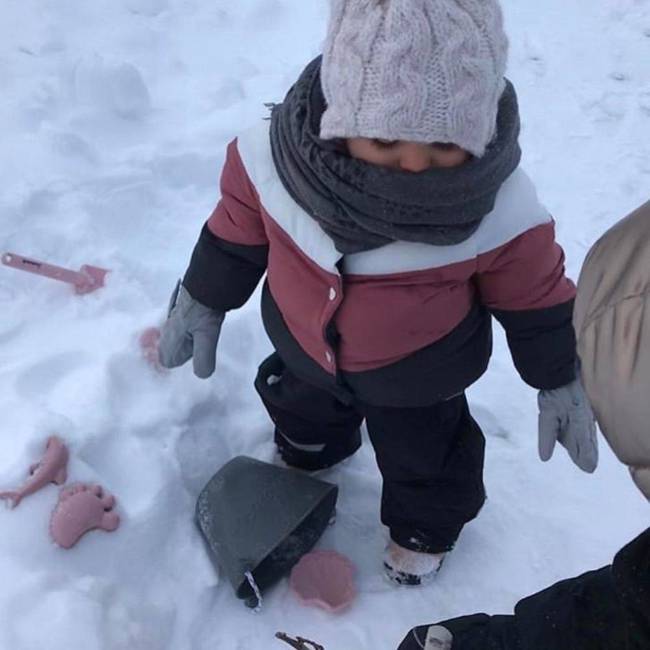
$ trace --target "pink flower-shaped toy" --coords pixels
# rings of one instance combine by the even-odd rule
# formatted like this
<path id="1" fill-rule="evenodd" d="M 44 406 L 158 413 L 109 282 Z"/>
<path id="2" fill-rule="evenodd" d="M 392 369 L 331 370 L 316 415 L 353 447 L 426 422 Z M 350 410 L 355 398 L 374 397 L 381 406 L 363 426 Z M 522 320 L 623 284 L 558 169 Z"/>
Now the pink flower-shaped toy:
<path id="1" fill-rule="evenodd" d="M 303 604 L 319 607 L 333 613 L 337 613 L 348 607 L 353 601 L 356 596 L 356 589 L 354 583 L 354 568 L 350 560 L 344 556 L 334 551 L 319 550 L 307 554 L 296 564 L 291 573 L 289 582 L 292 590 Z"/>

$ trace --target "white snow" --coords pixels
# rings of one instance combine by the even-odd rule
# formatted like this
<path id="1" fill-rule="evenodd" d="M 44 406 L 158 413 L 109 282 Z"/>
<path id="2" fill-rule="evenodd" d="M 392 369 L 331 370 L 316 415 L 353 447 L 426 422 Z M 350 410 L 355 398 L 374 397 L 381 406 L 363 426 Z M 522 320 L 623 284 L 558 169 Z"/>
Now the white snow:
<path id="1" fill-rule="evenodd" d="M 0 509 L 0 650 L 265 650 L 282 645 L 272 638 L 277 629 L 315 639 L 329 650 L 394 648 L 411 626 L 475 611 L 508 612 L 519 598 L 562 578 L 608 563 L 619 548 L 647 525 L 649 508 L 604 443 L 598 473 L 589 477 L 572 466 L 561 449 L 547 465 L 536 459 L 536 394 L 517 377 L 500 332 L 490 372 L 469 392 L 474 412 L 488 436 L 486 479 L 490 498 L 478 519 L 467 527 L 436 582 L 419 590 L 396 589 L 381 578 L 379 561 L 387 538 L 378 518 L 380 482 L 369 443 L 353 459 L 328 475 L 341 486 L 338 519 L 318 544 L 347 554 L 357 566 L 358 601 L 339 617 L 299 606 L 284 581 L 266 595 L 262 613 L 251 614 L 212 568 L 192 519 L 196 495 L 215 470 L 236 454 L 272 459 L 271 426 L 251 384 L 258 364 L 271 349 L 260 324 L 256 295 L 242 310 L 228 315 L 220 345 L 217 374 L 209 381 L 194 379 L 189 366 L 162 376 L 143 363 L 137 344 L 138 333 L 163 318 L 169 293 L 184 270 L 200 228 L 218 197 L 218 177 L 227 141 L 265 115 L 264 101 L 279 101 L 305 63 L 319 51 L 327 12 L 326 1 L 282 0 L 92 0 L 6 0 L 0 20 L 0 179 L 0 248 L 73 268 L 88 263 L 112 269 L 105 289 L 79 298 L 64 285 L 0 267 L 0 487 L 15 487 L 39 455 L 48 434 L 59 433 L 71 446 L 70 480 L 99 482 L 117 497 L 123 524 L 116 533 L 91 532 L 70 552 L 55 547 L 48 538 L 48 521 L 58 493 L 54 485 L 25 500 L 15 511 Z M 556 219 L 571 276 L 576 277 L 587 249 L 610 224 L 649 198 L 650 162 L 650 5 L 638 0 L 582 0 L 551 0 L 541 3 L 504 0 L 512 48 L 510 74 L 520 94 L 526 168 Z"/>

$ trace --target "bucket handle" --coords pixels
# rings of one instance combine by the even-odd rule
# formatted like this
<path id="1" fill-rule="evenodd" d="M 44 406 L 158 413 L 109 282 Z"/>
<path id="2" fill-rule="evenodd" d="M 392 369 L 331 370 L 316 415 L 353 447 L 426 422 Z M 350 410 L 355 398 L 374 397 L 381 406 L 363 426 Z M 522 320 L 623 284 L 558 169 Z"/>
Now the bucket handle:
<path id="1" fill-rule="evenodd" d="M 250 603 L 251 608 L 254 612 L 258 613 L 261 611 L 263 602 L 261 591 L 254 578 L 251 570 L 247 570 L 244 575 L 254 593 L 254 600 L 251 598 L 245 602 Z"/>

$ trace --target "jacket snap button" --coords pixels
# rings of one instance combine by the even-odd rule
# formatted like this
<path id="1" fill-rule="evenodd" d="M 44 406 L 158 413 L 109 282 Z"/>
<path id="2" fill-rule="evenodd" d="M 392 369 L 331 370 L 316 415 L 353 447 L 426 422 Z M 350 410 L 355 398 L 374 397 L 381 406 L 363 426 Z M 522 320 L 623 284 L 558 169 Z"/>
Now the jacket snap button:
<path id="1" fill-rule="evenodd" d="M 337 294 L 335 289 L 334 288 L 330 288 L 329 293 L 329 299 L 330 301 L 334 301 L 336 298 Z"/>

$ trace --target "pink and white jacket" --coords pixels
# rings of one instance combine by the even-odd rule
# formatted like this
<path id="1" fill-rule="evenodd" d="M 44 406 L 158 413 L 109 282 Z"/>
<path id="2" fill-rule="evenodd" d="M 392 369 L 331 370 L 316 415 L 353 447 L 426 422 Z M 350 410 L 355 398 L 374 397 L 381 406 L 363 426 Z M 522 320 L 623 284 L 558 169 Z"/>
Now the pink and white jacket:
<path id="1" fill-rule="evenodd" d="M 491 314 L 504 326 L 516 366 L 525 381 L 537 388 L 554 389 L 574 379 L 575 341 L 571 322 L 575 287 L 564 275 L 564 253 L 555 240 L 553 219 L 538 200 L 534 186 L 522 169 L 516 169 L 499 190 L 494 209 L 470 238 L 460 244 L 449 246 L 396 242 L 374 250 L 343 256 L 320 226 L 288 195 L 274 167 L 269 138 L 269 123 L 264 121 L 229 144 L 221 181 L 221 199 L 203 229 L 183 283 L 193 297 L 208 306 L 225 311 L 244 305 L 266 271 L 267 276 L 262 293 L 262 315 L 267 332 L 281 358 L 298 377 L 334 392 L 342 400 L 398 407 L 427 405 L 463 391 L 485 371 L 491 352 Z"/>

